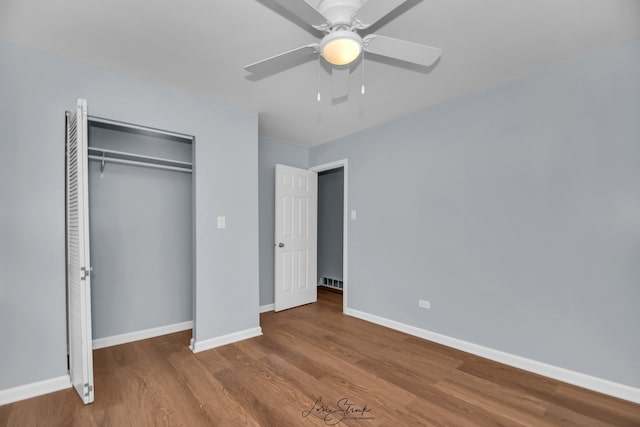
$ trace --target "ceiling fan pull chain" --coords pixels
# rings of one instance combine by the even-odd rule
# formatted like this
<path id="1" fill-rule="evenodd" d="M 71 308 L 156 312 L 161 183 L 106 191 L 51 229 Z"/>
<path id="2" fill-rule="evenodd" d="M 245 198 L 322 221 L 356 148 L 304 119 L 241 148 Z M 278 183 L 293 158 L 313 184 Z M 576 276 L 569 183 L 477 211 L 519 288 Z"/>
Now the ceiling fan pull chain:
<path id="1" fill-rule="evenodd" d="M 321 62 L 320 55 L 318 55 L 318 64 L 317 83 L 317 101 L 319 102 L 321 101 L 320 84 L 320 76 L 322 65 L 321 67 Z"/>
<path id="2" fill-rule="evenodd" d="M 361 56 L 362 54 L 361 65 L 361 94 L 364 95 L 365 93 L 364 73 L 364 68 L 365 64 L 364 57 L 364 49 L 362 49 Z"/>

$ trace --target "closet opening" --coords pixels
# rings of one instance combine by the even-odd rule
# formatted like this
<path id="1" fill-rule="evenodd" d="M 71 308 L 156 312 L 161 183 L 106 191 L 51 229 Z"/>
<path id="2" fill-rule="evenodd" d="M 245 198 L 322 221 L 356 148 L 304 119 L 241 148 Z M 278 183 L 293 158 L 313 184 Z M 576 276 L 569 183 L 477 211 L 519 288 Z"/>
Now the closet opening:
<path id="1" fill-rule="evenodd" d="M 89 116 L 86 99 L 79 98 L 65 114 L 65 191 L 67 331 L 69 378 L 84 404 L 94 402 L 93 350 L 180 331 L 193 330 L 195 292 L 194 183 L 193 169 L 195 136 Z"/>
<path id="2" fill-rule="evenodd" d="M 192 173 L 194 137 L 166 131 L 88 116 L 88 160 L 89 227 L 91 262 L 91 311 L 93 348 L 95 349 L 189 329 L 193 326 L 194 263 L 193 218 L 193 182 Z"/>

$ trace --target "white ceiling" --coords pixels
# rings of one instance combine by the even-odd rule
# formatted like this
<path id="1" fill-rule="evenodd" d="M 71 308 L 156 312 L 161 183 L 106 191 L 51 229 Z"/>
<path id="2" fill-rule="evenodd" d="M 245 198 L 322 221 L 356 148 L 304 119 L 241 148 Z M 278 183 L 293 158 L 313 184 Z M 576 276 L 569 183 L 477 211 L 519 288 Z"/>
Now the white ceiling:
<path id="1" fill-rule="evenodd" d="M 242 66 L 317 40 L 317 33 L 270 0 L 0 0 L 0 38 L 217 100 L 260 112 L 260 136 L 307 147 L 313 146 L 495 84 L 598 48 L 640 36 L 640 0 L 410 0 L 373 27 L 375 33 L 443 48 L 442 58 L 432 70 L 426 72 L 372 59 L 365 60 L 366 95 L 360 95 L 360 65 L 351 74 L 351 91 L 346 101 L 335 102 L 330 99 L 330 74 L 324 69 L 319 73 L 319 61 L 310 61 L 253 82 Z M 323 96 L 321 102 L 315 101 L 318 82 Z"/>

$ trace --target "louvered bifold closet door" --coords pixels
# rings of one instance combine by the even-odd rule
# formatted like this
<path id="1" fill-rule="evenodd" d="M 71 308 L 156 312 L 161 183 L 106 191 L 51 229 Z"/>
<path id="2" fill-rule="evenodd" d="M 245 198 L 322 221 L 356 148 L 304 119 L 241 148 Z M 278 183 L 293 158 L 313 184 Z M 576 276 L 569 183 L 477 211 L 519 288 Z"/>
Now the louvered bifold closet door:
<path id="1" fill-rule="evenodd" d="M 91 285 L 89 243 L 88 196 L 88 155 L 87 150 L 88 140 L 87 105 L 85 99 L 78 99 L 76 105 L 67 114 L 67 178 L 67 269 L 69 362 L 69 372 L 72 384 L 85 404 L 94 401 L 93 382 L 92 334 L 91 327 Z"/>

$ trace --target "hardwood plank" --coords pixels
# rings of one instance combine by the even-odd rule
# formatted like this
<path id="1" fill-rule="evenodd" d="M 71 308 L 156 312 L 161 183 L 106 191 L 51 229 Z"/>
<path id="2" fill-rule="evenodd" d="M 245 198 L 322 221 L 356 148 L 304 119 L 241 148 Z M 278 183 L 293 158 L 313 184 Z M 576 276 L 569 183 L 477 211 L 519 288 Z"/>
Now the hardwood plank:
<path id="1" fill-rule="evenodd" d="M 237 369 L 231 372 L 235 382 L 246 388 L 251 389 L 253 393 L 259 396 L 278 396 L 278 400 L 269 400 L 265 401 L 269 411 L 282 425 L 299 425 L 303 421 L 301 415 L 302 411 L 314 397 L 310 394 L 286 381 L 260 360 L 254 359 L 236 347 L 228 346 L 219 350 L 229 357 L 239 361 L 244 369 Z"/>
<path id="2" fill-rule="evenodd" d="M 168 393 L 170 389 L 164 389 L 167 384 L 162 378 L 169 376 L 170 372 L 158 370 L 158 366 L 153 366 L 142 361 L 127 366 L 107 377 L 96 378 L 95 402 L 87 407 L 92 409 L 99 425 L 111 426 L 126 425 L 159 425 L 182 426 L 187 425 L 182 422 L 183 418 L 195 422 L 195 426 L 204 424 L 198 420 L 194 420 L 190 408 L 186 408 L 177 412 L 175 406 L 172 406 L 173 399 L 183 390 L 175 390 L 173 394 Z"/>
<path id="3" fill-rule="evenodd" d="M 504 425 L 505 420 L 498 414 L 492 413 L 481 407 L 478 407 L 464 400 L 458 399 L 454 396 L 437 389 L 433 384 L 420 378 L 409 375 L 386 364 L 383 364 L 376 360 L 368 358 L 358 363 L 358 365 L 382 378 L 400 388 L 411 392 L 416 398 L 413 402 L 413 411 L 415 412 L 419 409 L 433 411 L 433 406 L 446 413 L 451 413 L 456 414 L 461 418 L 476 425 Z"/>
<path id="4" fill-rule="evenodd" d="M 367 419 L 344 420 L 368 426 L 389 425 L 420 425 L 421 420 L 412 413 L 404 410 L 405 405 L 415 397 L 400 389 L 385 387 L 385 382 L 370 375 L 363 381 L 355 381 L 330 374 L 326 378 L 318 379 L 311 376 L 296 367 L 291 366 L 287 361 L 277 356 L 271 356 L 262 361 L 267 365 L 283 379 L 296 388 L 307 391 L 309 396 L 305 406 L 300 407 L 301 412 L 312 408 L 315 401 L 321 397 L 324 404 L 335 409 L 339 407 L 339 401 L 346 399 L 350 402 L 361 407 L 365 406 L 371 411 L 366 414 Z M 360 376 L 362 372 L 354 372 L 353 376 Z M 336 419 L 340 415 L 333 415 Z"/>
<path id="5" fill-rule="evenodd" d="M 199 361 L 194 362 L 193 358 L 180 355 L 171 355 L 169 361 L 176 371 L 180 381 L 188 387 L 191 396 L 199 406 L 205 417 L 207 425 L 232 426 L 259 426 L 257 421 L 244 411 L 244 409 L 215 378 L 213 374 Z"/>
<path id="6" fill-rule="evenodd" d="M 248 416 L 257 421 L 259 426 L 272 426 L 287 425 L 281 423 L 280 414 L 273 410 L 265 398 L 256 394 L 251 387 L 238 380 L 238 375 L 232 370 L 226 369 L 215 374 L 215 377 L 234 399 L 241 405 Z"/>
<path id="7" fill-rule="evenodd" d="M 346 339 L 343 337 L 326 337 L 327 341 L 350 348 L 360 348 L 363 354 L 367 355 L 365 358 L 369 360 L 374 359 L 379 364 L 384 364 L 407 373 L 409 375 L 434 383 L 443 378 L 457 366 L 457 362 L 454 366 L 447 366 L 427 358 L 402 350 L 396 346 L 392 347 L 375 346 L 369 343 L 363 342 L 353 339 Z"/>
<path id="8" fill-rule="evenodd" d="M 546 401 L 515 389 L 505 387 L 460 371 L 456 370 L 448 374 L 445 382 L 455 384 L 470 389 L 474 393 L 500 401 L 520 410 L 539 415 L 544 415 L 550 403 Z"/>
<path id="9" fill-rule="evenodd" d="M 435 342 L 413 336 L 406 336 L 403 342 L 403 346 L 413 350 L 424 356 L 428 356 L 429 359 L 443 359 L 458 362 L 458 366 L 467 361 L 472 360 L 477 360 L 478 356 L 448 347 Z"/>
<path id="10" fill-rule="evenodd" d="M 545 417 L 551 420 L 557 425 L 579 427 L 610 427 L 615 424 L 608 423 L 570 410 L 564 407 L 551 403 L 545 413 Z"/>
<path id="11" fill-rule="evenodd" d="M 272 354 L 261 359 L 261 362 L 266 366 L 283 381 L 307 394 L 307 399 L 300 408 L 300 413 L 311 408 L 312 404 L 320 397 L 328 401 L 336 401 L 344 396 L 347 391 L 345 388 L 336 387 L 332 384 L 312 376 L 297 367 L 290 364 L 289 362 L 278 355 Z"/>
<path id="12" fill-rule="evenodd" d="M 69 389 L 22 401 L 0 407 L 0 421 L 0 425 L 13 426 L 42 426 L 46 425 L 65 426 L 95 426 L 99 425 L 93 419 L 91 411 L 85 409 L 74 389 Z"/>
<path id="13" fill-rule="evenodd" d="M 640 426 L 640 405 L 632 406 L 623 400 L 611 397 L 605 400 L 599 398 L 603 395 L 590 390 L 586 390 L 569 384 L 558 383 L 557 387 L 554 394 L 559 404 L 569 407 L 576 411 L 586 415 L 590 415 L 592 418 L 607 422 L 612 422 L 618 425 L 625 426 Z"/>
<path id="14" fill-rule="evenodd" d="M 312 324 L 297 322 L 295 323 L 290 323 L 279 326 L 280 330 L 289 333 L 309 346 L 315 348 L 319 351 L 328 352 L 333 355 L 340 358 L 343 362 L 352 363 L 356 362 L 362 359 L 363 355 L 362 349 L 351 346 L 344 346 L 332 341 L 327 338 L 336 336 L 336 334 L 322 327 Z"/>
<path id="15" fill-rule="evenodd" d="M 478 427 L 480 419 L 476 418 L 475 419 L 469 418 L 459 413 L 455 410 L 448 409 L 444 406 L 439 404 L 435 401 L 423 398 L 417 398 L 406 405 L 406 411 L 421 421 L 419 425 L 436 426 Z M 494 425 L 499 425 L 491 420 L 484 424 L 487 426 Z"/>
<path id="16" fill-rule="evenodd" d="M 302 340 L 296 339 L 292 335 L 278 334 L 274 333 L 267 336 L 263 335 L 258 342 L 268 350 L 270 350 L 274 353 L 278 354 L 294 366 L 298 367 L 310 375 L 316 378 L 322 378 L 331 367 L 324 365 L 324 363 L 316 361 L 310 353 L 305 354 L 299 350 L 306 350 L 302 344 Z"/>
<path id="17" fill-rule="evenodd" d="M 205 351 L 194 354 L 195 359 L 203 366 L 212 374 L 214 374 L 218 372 L 226 369 L 230 369 L 233 367 L 219 352 L 215 351 Z"/>
<path id="18" fill-rule="evenodd" d="M 527 393 L 531 393 L 543 399 L 547 397 L 557 389 L 558 382 L 549 378 L 538 375 L 483 358 L 478 357 L 467 360 L 456 369 L 461 371 L 500 385 L 509 388 L 517 389 Z"/>
<path id="19" fill-rule="evenodd" d="M 540 415 L 533 414 L 527 411 L 512 405 L 502 400 L 487 395 L 483 393 L 458 383 L 453 382 L 446 380 L 438 382 L 435 386 L 437 389 L 455 398 L 482 409 L 507 419 L 511 423 L 524 426 L 553 426 L 554 424 Z"/>
<path id="20" fill-rule="evenodd" d="M 341 426 L 502 426 L 506 425 L 619 426 L 640 426 L 640 405 L 579 388 L 343 315 L 341 294 L 319 288 L 318 302 L 277 313 L 262 313 L 263 336 L 196 354 L 187 349 L 191 333 L 187 331 L 94 351 L 95 403 L 84 406 L 73 390 L 69 389 L 0 407 L 0 425 L 5 426 L 281 426 L 324 426 L 326 421 L 338 421 Z M 339 418 L 347 414 L 341 399 L 348 399 L 352 409 L 366 407 L 365 418 L 353 411 L 347 419 Z"/>
<path id="21" fill-rule="evenodd" d="M 632 425 L 636 426 L 640 425 L 640 405 L 607 396 L 567 384 L 545 377 L 481 358 L 475 360 L 470 360 L 461 365 L 458 369 L 503 386 L 507 389 L 516 389 L 522 392 L 527 393 L 539 399 L 547 401 L 565 409 L 570 413 L 585 414 L 594 420 L 621 426 Z"/>

